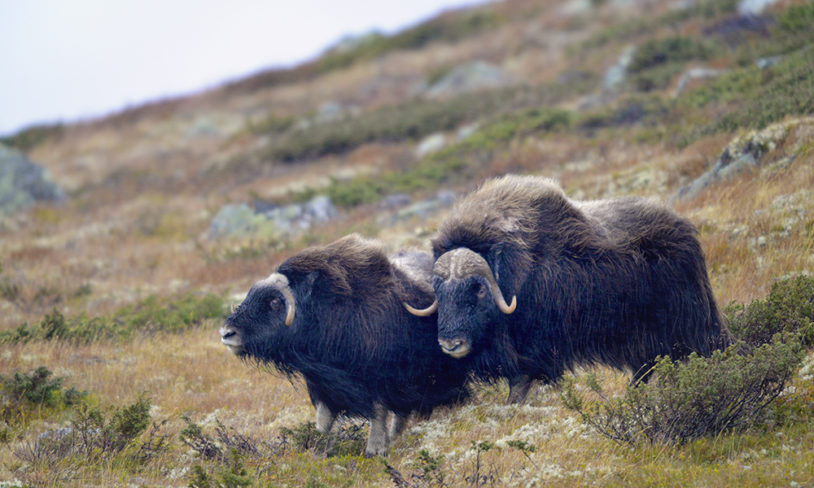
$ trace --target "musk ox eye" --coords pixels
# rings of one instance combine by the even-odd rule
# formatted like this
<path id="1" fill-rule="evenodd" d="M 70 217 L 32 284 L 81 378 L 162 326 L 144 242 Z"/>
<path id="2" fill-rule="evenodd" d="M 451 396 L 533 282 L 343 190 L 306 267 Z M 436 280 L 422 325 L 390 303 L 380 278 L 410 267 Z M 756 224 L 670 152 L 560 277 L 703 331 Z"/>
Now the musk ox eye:
<path id="1" fill-rule="evenodd" d="M 479 299 L 483 299 L 487 297 L 488 293 L 488 289 L 486 285 L 482 284 L 480 284 L 477 289 L 477 296 Z"/>
<path id="2" fill-rule="evenodd" d="M 281 306 L 282 302 L 281 298 L 276 297 L 271 299 L 269 303 L 271 308 L 273 309 L 277 309 Z"/>

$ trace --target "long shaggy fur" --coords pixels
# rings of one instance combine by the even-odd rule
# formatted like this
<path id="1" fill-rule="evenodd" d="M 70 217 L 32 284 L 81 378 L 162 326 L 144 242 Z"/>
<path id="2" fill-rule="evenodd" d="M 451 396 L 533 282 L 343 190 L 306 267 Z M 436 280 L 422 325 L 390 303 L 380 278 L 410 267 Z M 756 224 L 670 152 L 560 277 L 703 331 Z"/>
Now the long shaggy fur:
<path id="1" fill-rule="evenodd" d="M 402 301 L 427 305 L 434 300 L 430 283 L 432 257 L 425 253 L 401 253 L 391 261 L 376 243 L 351 235 L 327 245 L 305 249 L 282 263 L 276 271 L 287 277 L 296 301 L 296 314 L 289 328 L 280 322 L 281 310 L 270 320 L 266 310 L 269 297 L 254 289 L 226 323 L 240 328 L 246 355 L 272 365 L 288 375 L 301 374 L 306 381 L 313 403 L 323 403 L 336 413 L 372 418 L 376 402 L 404 417 L 413 411 L 426 413 L 438 405 L 457 401 L 465 396 L 466 371 L 438 349 L 435 317 L 420 318 L 410 315 L 402 305 Z"/>
<path id="2" fill-rule="evenodd" d="M 477 252 L 488 262 L 506 299 L 517 295 L 517 310 L 511 315 L 497 314 L 491 324 L 473 324 L 465 318 L 456 326 L 466 328 L 487 327 L 486 338 L 465 360 L 481 379 L 512 378 L 522 375 L 551 382 L 578 364 L 601 363 L 643 374 L 659 355 L 681 358 L 694 351 L 706 355 L 730 342 L 713 296 L 702 251 L 693 224 L 658 203 L 638 197 L 586 202 L 571 201 L 553 181 L 538 177 L 508 176 L 490 181 L 460 201 L 441 226 L 433 245 L 434 258 L 461 246 Z M 439 330 L 448 327 L 441 316 Z"/>

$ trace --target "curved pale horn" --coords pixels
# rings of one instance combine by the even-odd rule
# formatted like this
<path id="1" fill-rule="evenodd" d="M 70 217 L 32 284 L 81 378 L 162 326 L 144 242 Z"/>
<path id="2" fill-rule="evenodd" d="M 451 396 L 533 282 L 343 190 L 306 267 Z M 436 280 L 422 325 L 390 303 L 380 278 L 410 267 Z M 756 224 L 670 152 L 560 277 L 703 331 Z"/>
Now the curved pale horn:
<path id="1" fill-rule="evenodd" d="M 424 309 L 417 309 L 411 306 L 407 302 L 402 302 L 407 311 L 412 314 L 416 316 L 423 317 L 429 316 L 433 314 L 437 311 L 438 307 L 438 301 L 436 298 L 433 303 L 428 307 Z"/>
<path id="2" fill-rule="evenodd" d="M 496 304 L 501 311 L 505 314 L 510 314 L 514 312 L 516 308 L 517 304 L 516 296 L 512 296 L 512 302 L 509 306 L 506 302 L 499 287 L 492 277 L 492 281 L 490 283 L 490 288 Z"/>
<path id="3" fill-rule="evenodd" d="M 292 325 L 296 310 L 296 304 L 295 299 L 289 285 L 289 282 L 286 276 L 280 273 L 274 273 L 265 280 L 268 285 L 275 288 L 281 292 L 286 302 L 287 309 L 285 323 L 286 327 Z"/>
<path id="4" fill-rule="evenodd" d="M 293 294 L 288 286 L 284 287 L 286 288 L 281 288 L 280 290 L 286 300 L 287 308 L 285 323 L 286 326 L 290 326 L 292 323 L 295 315 L 296 307 L 295 300 Z"/>
<path id="5" fill-rule="evenodd" d="M 493 272 L 484 258 L 470 249 L 464 248 L 459 248 L 448 252 L 441 256 L 437 261 L 434 267 L 434 273 L 444 279 L 452 277 L 459 279 L 472 275 L 478 275 L 483 277 L 489 285 L 494 300 L 499 309 L 505 314 L 510 314 L 515 311 L 517 303 L 516 296 L 513 296 L 511 304 L 507 304 L 494 276 Z"/>

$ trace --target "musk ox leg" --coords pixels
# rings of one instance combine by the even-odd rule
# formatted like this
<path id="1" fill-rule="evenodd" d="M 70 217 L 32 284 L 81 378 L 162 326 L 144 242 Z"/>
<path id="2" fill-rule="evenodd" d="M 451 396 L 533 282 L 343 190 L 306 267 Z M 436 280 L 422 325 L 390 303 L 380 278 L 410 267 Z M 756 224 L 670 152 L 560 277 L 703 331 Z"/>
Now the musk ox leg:
<path id="1" fill-rule="evenodd" d="M 315 404 L 316 412 L 316 429 L 322 433 L 329 433 L 337 416 L 322 402 L 318 402 Z"/>
<path id="2" fill-rule="evenodd" d="M 507 404 L 522 404 L 525 400 L 530 389 L 532 382 L 531 378 L 527 375 L 522 374 L 509 380 L 510 386 L 509 394 L 507 400 Z"/>
<path id="3" fill-rule="evenodd" d="M 391 443 L 398 437 L 405 427 L 406 421 L 405 417 L 403 417 L 393 412 L 391 412 L 389 425 L 387 435 L 388 433 L 388 444 Z"/>
<path id="4" fill-rule="evenodd" d="M 382 405 L 378 403 L 374 405 L 374 418 L 370 418 L 370 428 L 369 435 L 365 452 L 365 457 L 384 456 L 387 451 L 387 428 L 386 424 L 388 410 Z"/>

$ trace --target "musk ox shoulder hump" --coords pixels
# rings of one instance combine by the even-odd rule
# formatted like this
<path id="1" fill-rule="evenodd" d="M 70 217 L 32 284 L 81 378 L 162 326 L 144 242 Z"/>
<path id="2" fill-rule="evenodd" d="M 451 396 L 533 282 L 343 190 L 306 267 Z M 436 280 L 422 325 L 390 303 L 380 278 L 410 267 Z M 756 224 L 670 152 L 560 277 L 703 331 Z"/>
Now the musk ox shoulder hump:
<path id="1" fill-rule="evenodd" d="M 292 274 L 305 275 L 315 272 L 319 273 L 322 281 L 329 284 L 332 291 L 342 295 L 354 295 L 360 293 L 383 292 L 392 286 L 392 277 L 390 263 L 380 243 L 376 241 L 364 238 L 357 234 L 351 234 L 324 246 L 314 246 L 301 251 L 287 260 L 280 267 L 280 272 L 287 275 Z"/>
<path id="2" fill-rule="evenodd" d="M 467 247 L 474 248 L 481 244 L 502 242 L 512 244 L 519 249 L 531 250 L 540 236 L 540 223 L 545 221 L 548 228 L 560 227 L 563 220 L 586 228 L 588 220 L 583 213 L 565 194 L 558 184 L 552 179 L 536 176 L 507 175 L 502 177 L 486 181 L 476 191 L 459 201 L 449 216 L 439 228 L 440 238 L 434 241 L 434 252 L 446 251 L 446 241 L 454 242 L 456 247 Z"/>

